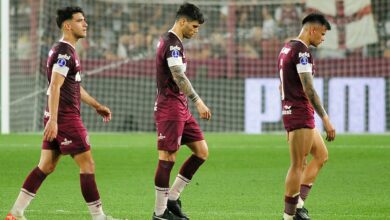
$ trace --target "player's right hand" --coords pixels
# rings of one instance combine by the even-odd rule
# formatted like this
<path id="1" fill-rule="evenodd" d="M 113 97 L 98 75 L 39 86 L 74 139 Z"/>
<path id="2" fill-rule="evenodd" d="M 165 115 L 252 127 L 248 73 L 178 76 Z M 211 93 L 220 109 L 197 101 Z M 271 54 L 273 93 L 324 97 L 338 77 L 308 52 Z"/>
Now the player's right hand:
<path id="1" fill-rule="evenodd" d="M 326 140 L 329 141 L 329 142 L 334 140 L 336 135 L 336 133 L 335 129 L 331 123 L 327 115 L 323 118 L 323 122 L 326 133 L 327 133 Z"/>
<path id="2" fill-rule="evenodd" d="M 53 121 L 49 119 L 45 126 L 43 139 L 47 141 L 52 141 L 56 138 L 58 131 L 58 125 L 56 121 Z"/>
<path id="3" fill-rule="evenodd" d="M 210 110 L 204 103 L 200 98 L 195 104 L 200 117 L 202 119 L 210 120 L 211 119 L 211 115 L 212 115 Z"/>

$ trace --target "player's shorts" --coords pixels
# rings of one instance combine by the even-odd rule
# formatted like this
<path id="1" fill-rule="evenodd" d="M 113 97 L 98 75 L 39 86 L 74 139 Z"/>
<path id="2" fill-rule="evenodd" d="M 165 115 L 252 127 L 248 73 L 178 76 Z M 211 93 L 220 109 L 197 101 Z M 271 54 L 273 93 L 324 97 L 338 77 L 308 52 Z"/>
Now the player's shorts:
<path id="1" fill-rule="evenodd" d="M 294 114 L 288 115 L 283 115 L 283 120 L 284 126 L 287 132 L 290 132 L 297 129 L 304 128 L 308 128 L 312 129 L 315 128 L 315 123 L 314 116 L 312 113 L 302 112 L 295 110 Z"/>
<path id="2" fill-rule="evenodd" d="M 178 150 L 181 145 L 198 141 L 204 140 L 203 132 L 201 130 L 195 118 L 191 115 L 187 121 L 164 121 L 156 122 L 157 134 L 157 142 L 158 150 L 161 150 L 173 152 Z"/>
<path id="3" fill-rule="evenodd" d="M 68 155 L 66 154 L 75 155 L 90 150 L 89 138 L 87 130 L 84 126 L 80 118 L 78 119 L 65 121 L 67 122 L 58 123 L 58 133 L 56 138 L 51 142 L 44 140 L 42 144 L 42 149 L 51 150 L 60 150 L 61 154 Z M 45 117 L 44 124 L 46 127 L 47 120 Z"/>

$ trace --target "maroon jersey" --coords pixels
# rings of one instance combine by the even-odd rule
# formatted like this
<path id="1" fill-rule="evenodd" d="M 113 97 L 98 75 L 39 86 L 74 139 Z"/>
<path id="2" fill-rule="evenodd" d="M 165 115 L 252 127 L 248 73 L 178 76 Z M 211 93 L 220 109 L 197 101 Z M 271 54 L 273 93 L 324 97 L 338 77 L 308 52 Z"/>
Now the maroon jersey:
<path id="1" fill-rule="evenodd" d="M 170 31 L 161 36 L 157 49 L 156 62 L 156 71 L 157 93 L 154 110 L 155 114 L 155 121 L 166 121 L 170 120 L 179 121 L 186 121 L 190 116 L 187 99 L 185 95 L 180 90 L 173 78 L 170 67 L 175 66 L 182 66 L 185 72 L 186 66 L 184 48 L 180 39 L 174 32 Z"/>
<path id="2" fill-rule="evenodd" d="M 52 72 L 57 72 L 66 78 L 60 90 L 60 95 L 58 111 L 58 123 L 64 122 L 69 119 L 76 118 L 80 117 L 80 98 L 81 68 L 79 59 L 77 55 L 74 47 L 67 42 L 61 41 L 55 44 L 52 48 L 49 53 L 47 64 L 47 77 L 49 86 L 51 80 Z M 47 105 L 45 114 L 45 118 L 48 118 L 49 114 Z M 50 91 L 49 89 L 48 89 L 48 96 Z"/>
<path id="3" fill-rule="evenodd" d="M 302 41 L 296 40 L 292 40 L 283 47 L 279 55 L 278 62 L 278 67 L 282 88 L 281 86 L 282 104 L 282 112 L 284 125 L 287 131 L 290 131 L 301 128 L 315 128 L 314 119 L 314 110 L 307 97 L 304 91 L 298 74 L 308 72 L 314 74 L 313 61 L 312 56 L 307 46 Z"/>

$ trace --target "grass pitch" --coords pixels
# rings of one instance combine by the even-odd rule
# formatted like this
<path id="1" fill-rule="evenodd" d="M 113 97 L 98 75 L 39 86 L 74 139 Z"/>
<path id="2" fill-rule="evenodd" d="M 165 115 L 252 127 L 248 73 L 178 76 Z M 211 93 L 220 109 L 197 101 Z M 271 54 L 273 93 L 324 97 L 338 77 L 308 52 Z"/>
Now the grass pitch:
<path id="1" fill-rule="evenodd" d="M 205 134 L 210 152 L 209 160 L 202 166 L 182 195 L 183 208 L 193 220 L 224 220 L 228 219 L 251 220 L 262 220 L 281 219 L 284 203 L 284 180 L 289 164 L 288 146 L 284 135 Z M 313 220 L 377 220 L 390 219 L 390 135 L 339 135 L 334 143 L 328 143 L 329 159 L 317 180 L 306 203 Z M 157 162 L 156 139 L 155 134 L 131 133 L 127 134 L 90 134 L 92 150 L 96 164 L 96 178 L 105 212 L 113 216 L 137 220 L 151 219 L 154 203 L 154 173 Z M 36 197 L 25 213 L 29 220 L 76 220 L 91 219 L 80 192 L 78 168 L 70 156 L 61 159 L 56 171 L 45 180 Z M 15 201 L 25 177 L 38 163 L 42 136 L 29 134 L 0 136 L 0 218 L 3 219 Z M 171 177 L 172 182 L 181 164 L 191 152 L 186 147 L 182 147 Z"/>

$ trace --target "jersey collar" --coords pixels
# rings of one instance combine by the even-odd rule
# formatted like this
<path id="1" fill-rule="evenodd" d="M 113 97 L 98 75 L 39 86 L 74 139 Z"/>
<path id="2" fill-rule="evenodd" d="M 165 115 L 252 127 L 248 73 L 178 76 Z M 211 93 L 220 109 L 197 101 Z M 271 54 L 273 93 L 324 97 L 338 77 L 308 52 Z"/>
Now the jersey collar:
<path id="1" fill-rule="evenodd" d="M 73 45 L 66 41 L 62 38 L 58 41 L 64 43 L 65 43 L 69 45 L 74 49 L 76 48 L 73 46 Z"/>
<path id="2" fill-rule="evenodd" d="M 305 44 L 301 39 L 297 38 L 292 40 L 297 41 L 298 41 L 305 45 L 307 49 L 308 47 L 309 49 L 308 45 Z"/>
<path id="3" fill-rule="evenodd" d="M 171 29 L 172 30 L 167 31 L 174 34 L 180 41 L 182 44 L 182 41 L 178 35 Z"/>

